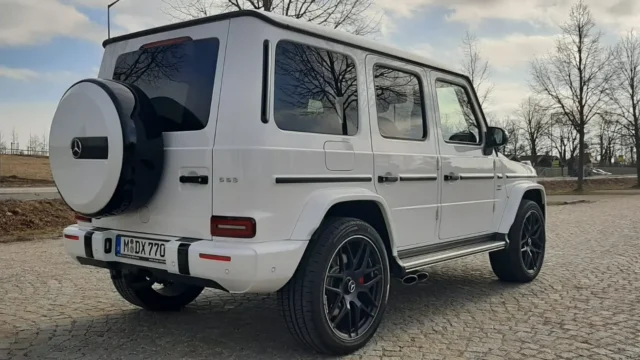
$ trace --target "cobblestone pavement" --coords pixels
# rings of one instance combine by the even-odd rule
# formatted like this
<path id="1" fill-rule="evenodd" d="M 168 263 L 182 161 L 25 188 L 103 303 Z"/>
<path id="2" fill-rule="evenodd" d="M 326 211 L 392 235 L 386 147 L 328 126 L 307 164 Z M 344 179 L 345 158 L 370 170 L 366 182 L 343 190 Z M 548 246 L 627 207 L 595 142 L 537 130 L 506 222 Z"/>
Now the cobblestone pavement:
<path id="1" fill-rule="evenodd" d="M 524 286 L 499 283 L 492 274 L 486 254 L 434 267 L 428 282 L 408 288 L 398 283 L 392 285 L 388 311 L 378 334 L 369 345 L 351 358 L 460 359 L 640 359 L 640 197 L 599 201 L 595 203 L 549 208 L 548 248 L 545 266 L 537 280 Z M 0 245 L 0 358 L 55 358 L 196 359 L 307 358 L 315 356 L 297 345 L 289 335 L 279 315 L 274 296 L 236 296 L 208 290 L 182 313 L 156 314 L 137 309 L 120 298 L 113 289 L 106 271 L 73 264 L 65 255 L 60 240 Z"/>

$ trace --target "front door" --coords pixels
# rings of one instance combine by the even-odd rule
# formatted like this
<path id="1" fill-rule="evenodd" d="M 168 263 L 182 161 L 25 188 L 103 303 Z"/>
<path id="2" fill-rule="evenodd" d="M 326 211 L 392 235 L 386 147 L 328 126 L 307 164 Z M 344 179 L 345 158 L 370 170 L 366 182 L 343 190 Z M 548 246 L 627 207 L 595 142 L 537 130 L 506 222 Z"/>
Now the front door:
<path id="1" fill-rule="evenodd" d="M 391 210 L 391 220 L 394 226 L 394 242 L 396 247 L 401 249 L 436 241 L 437 212 L 438 204 L 437 159 L 436 141 L 428 123 L 427 108 L 425 101 L 430 95 L 427 86 L 426 72 L 419 68 L 395 61 L 371 55 L 367 57 L 367 83 L 370 114 L 372 144 L 374 153 L 376 190 L 384 198 Z"/>
<path id="2" fill-rule="evenodd" d="M 486 126 L 480 115 L 480 108 L 472 95 L 472 89 L 467 82 L 455 77 L 434 73 L 434 93 L 438 110 L 438 138 L 442 168 L 440 181 L 441 197 L 441 212 L 439 234 L 440 240 L 450 240 L 484 234 L 490 232 L 494 216 L 495 158 L 492 151 L 490 155 L 485 155 L 483 148 Z"/>

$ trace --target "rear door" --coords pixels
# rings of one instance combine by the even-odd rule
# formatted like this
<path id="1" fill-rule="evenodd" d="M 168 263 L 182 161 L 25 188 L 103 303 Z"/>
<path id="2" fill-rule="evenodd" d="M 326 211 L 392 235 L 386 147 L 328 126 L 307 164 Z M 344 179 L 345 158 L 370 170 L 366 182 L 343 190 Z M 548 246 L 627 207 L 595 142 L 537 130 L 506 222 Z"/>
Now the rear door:
<path id="1" fill-rule="evenodd" d="M 371 55 L 366 58 L 372 143 L 374 155 L 376 190 L 384 198 L 391 210 L 391 219 L 394 225 L 394 242 L 398 248 L 403 249 L 436 241 L 438 199 L 437 158 L 436 142 L 428 125 L 427 107 L 425 101 L 428 96 L 425 73 L 422 69 L 408 64 Z"/>
<path id="2" fill-rule="evenodd" d="M 198 238 L 210 238 L 210 218 L 212 211 L 212 156 L 217 118 L 217 113 L 229 24 L 228 20 L 133 39 L 109 45 L 106 50 L 99 77 L 121 81 L 138 86 L 150 99 L 157 114 L 157 126 L 162 128 L 165 147 L 165 160 L 162 178 L 156 194 L 147 206 L 134 213 L 94 220 L 94 224 L 101 227 L 146 233 Z"/>

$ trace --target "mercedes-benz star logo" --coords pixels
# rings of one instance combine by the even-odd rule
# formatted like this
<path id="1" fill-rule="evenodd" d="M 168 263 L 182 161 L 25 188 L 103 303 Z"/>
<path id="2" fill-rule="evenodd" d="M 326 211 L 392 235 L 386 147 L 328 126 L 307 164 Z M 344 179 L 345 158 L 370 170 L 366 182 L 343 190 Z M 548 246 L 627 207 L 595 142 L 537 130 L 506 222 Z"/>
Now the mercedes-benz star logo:
<path id="1" fill-rule="evenodd" d="M 349 293 L 350 293 L 354 292 L 356 288 L 356 284 L 355 281 L 351 280 L 350 280 L 348 284 L 348 289 Z"/>
<path id="2" fill-rule="evenodd" d="M 72 141 L 71 150 L 73 158 L 78 159 L 80 156 L 82 152 L 82 145 L 81 141 L 77 138 L 74 138 Z"/>

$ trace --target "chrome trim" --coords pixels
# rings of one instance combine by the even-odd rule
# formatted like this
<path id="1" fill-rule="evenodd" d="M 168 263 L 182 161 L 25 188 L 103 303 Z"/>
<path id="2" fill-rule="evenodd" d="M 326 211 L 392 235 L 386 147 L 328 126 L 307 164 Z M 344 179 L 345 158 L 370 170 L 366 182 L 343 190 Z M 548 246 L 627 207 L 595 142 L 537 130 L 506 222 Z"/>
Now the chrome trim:
<path id="1" fill-rule="evenodd" d="M 413 270 L 443 262 L 475 254 L 499 250 L 506 248 L 508 245 L 508 241 L 493 241 L 485 243 L 477 244 L 462 247 L 455 249 L 447 250 L 422 256 L 418 259 L 402 264 L 405 271 Z"/>

